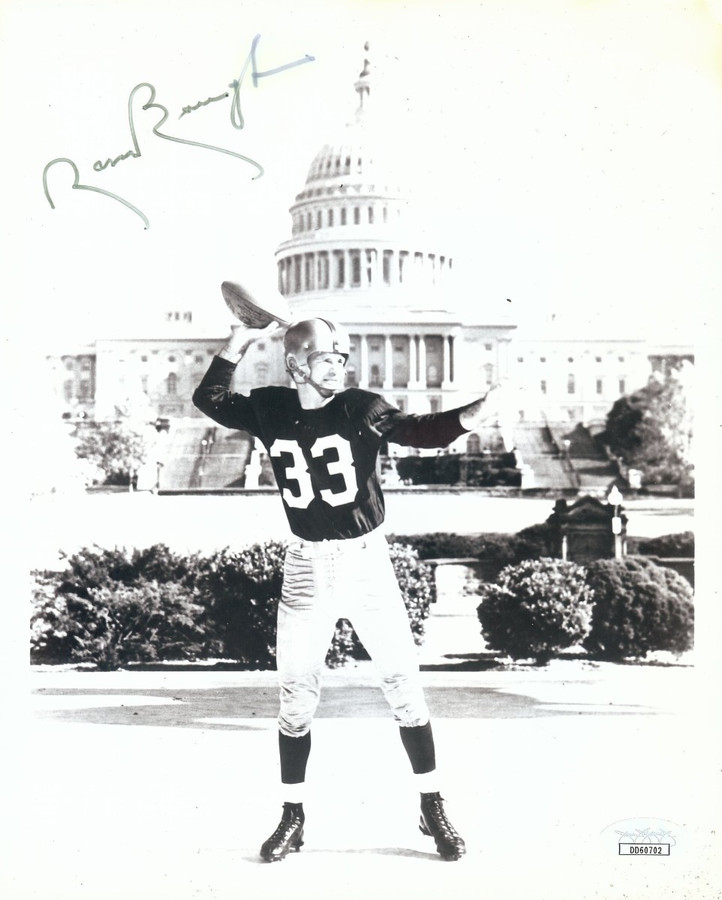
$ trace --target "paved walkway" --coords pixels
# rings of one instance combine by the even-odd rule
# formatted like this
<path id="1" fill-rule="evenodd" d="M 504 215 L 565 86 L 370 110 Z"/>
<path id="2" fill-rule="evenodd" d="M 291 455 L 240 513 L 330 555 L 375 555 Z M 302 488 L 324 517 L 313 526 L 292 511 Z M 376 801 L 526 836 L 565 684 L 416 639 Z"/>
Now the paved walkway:
<path id="1" fill-rule="evenodd" d="M 96 673 L 52 669 L 34 671 L 30 677 L 32 717 L 6 733 L 6 768 L 16 776 L 4 816 L 8 824 L 0 889 L 7 900 L 48 900 L 286 898 L 488 898 L 516 900 L 718 898 L 711 833 L 717 811 L 709 795 L 718 771 L 710 745 L 702 740 L 696 706 L 698 671 L 691 667 L 593 665 L 557 660 L 545 668 L 471 672 L 424 670 L 449 812 L 468 843 L 468 857 L 457 863 L 443 863 L 416 827 L 417 800 L 397 733 L 380 697 L 370 664 L 328 672 L 309 772 L 306 846 L 279 865 L 261 865 L 256 852 L 278 818 L 274 673 L 187 671 Z M 667 835 L 671 856 L 657 859 L 619 856 L 619 831 L 639 836 L 644 828 Z"/>

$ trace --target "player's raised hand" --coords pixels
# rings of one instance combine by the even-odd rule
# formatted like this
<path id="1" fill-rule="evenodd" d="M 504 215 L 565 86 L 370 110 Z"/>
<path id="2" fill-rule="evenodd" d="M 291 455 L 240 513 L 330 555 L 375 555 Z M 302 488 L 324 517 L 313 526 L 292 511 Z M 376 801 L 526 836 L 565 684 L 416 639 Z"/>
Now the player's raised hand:
<path id="1" fill-rule="evenodd" d="M 250 345 L 256 341 L 268 336 L 279 328 L 277 321 L 272 321 L 262 328 L 250 327 L 241 323 L 232 326 L 232 330 L 228 340 L 218 355 L 222 358 L 237 363 L 242 359 Z"/>
<path id="2" fill-rule="evenodd" d="M 511 400 L 511 390 L 508 379 L 501 379 L 492 385 L 482 397 L 463 408 L 459 412 L 460 423 L 466 430 L 473 430 L 478 427 L 484 422 L 492 418 L 498 418 L 504 415 Z"/>

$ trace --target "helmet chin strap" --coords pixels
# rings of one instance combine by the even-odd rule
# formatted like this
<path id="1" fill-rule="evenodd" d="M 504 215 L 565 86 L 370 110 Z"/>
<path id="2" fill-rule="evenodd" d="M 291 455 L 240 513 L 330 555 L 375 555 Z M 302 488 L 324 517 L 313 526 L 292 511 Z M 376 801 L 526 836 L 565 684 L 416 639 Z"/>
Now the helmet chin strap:
<path id="1" fill-rule="evenodd" d="M 337 391 L 330 389 L 324 387 L 311 378 L 310 374 L 303 372 L 297 362 L 295 360 L 291 363 L 289 360 L 289 368 L 292 375 L 299 375 L 304 383 L 310 384 L 325 400 L 333 396 Z"/>

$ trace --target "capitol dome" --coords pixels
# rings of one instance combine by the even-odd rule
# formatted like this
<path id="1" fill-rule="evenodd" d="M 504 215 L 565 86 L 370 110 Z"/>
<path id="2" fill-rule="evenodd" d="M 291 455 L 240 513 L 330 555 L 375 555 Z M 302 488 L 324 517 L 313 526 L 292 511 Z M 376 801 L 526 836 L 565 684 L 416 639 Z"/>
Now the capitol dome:
<path id="1" fill-rule="evenodd" d="M 384 118 L 378 104 L 373 105 L 370 100 L 372 86 L 369 62 L 365 60 L 364 67 L 355 86 L 358 97 L 358 107 L 353 118 L 336 137 L 323 145 L 310 165 L 304 189 L 296 197 L 297 202 L 314 197 L 368 193 L 401 198 L 408 194 L 408 185 L 402 184 L 403 163 L 401 145 L 392 122 Z"/>
<path id="2" fill-rule="evenodd" d="M 325 142 L 312 160 L 304 185 L 290 209 L 292 221 L 291 238 L 282 243 L 277 250 L 278 286 L 294 314 L 322 314 L 335 316 L 346 324 L 398 315 L 401 308 L 413 319 L 420 314 L 431 313 L 447 315 L 452 260 L 429 230 L 422 205 L 411 200 L 411 187 L 405 180 L 410 169 L 400 116 L 389 117 L 373 95 L 370 60 L 366 59 L 354 87 L 359 100 L 353 117 L 334 138 Z"/>

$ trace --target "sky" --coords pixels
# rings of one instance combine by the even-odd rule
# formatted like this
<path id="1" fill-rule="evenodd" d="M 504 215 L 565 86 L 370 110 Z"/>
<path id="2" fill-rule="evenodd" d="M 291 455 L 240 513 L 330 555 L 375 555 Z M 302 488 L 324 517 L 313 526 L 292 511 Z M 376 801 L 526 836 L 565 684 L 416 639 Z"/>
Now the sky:
<path id="1" fill-rule="evenodd" d="M 553 314 L 587 334 L 644 335 L 655 341 L 695 341 L 715 330 L 720 281 L 722 157 L 722 2 L 662 0 L 507 0 L 424 2 L 313 0 L 171 2 L 4 0 L 0 14 L 3 106 L 6 128 L 4 341 L 57 352 L 97 337 L 154 335 L 166 309 L 192 310 L 199 333 L 224 332 L 230 323 L 218 287 L 226 279 L 262 284 L 275 278 L 274 250 L 290 233 L 289 208 L 319 147 L 351 118 L 357 102 L 353 87 L 370 41 L 374 99 L 393 112 L 388 141 L 403 148 L 418 200 L 428 205 L 454 256 L 459 274 L 468 284 L 460 302 L 487 309 L 492 319 L 501 306 L 532 327 Z M 248 69 L 238 93 L 244 128 L 234 127 L 231 81 L 239 79 L 257 34 L 256 63 L 262 73 L 310 56 L 313 60 L 252 81 Z M 162 109 L 141 109 L 151 97 L 169 114 L 160 129 L 169 135 L 231 151 L 253 160 L 156 137 Z M 130 91 L 142 84 L 131 105 L 139 154 L 100 168 L 133 148 L 128 119 Z M 73 161 L 79 184 L 108 191 L 73 190 L 70 163 L 51 164 L 43 189 L 43 169 L 57 158 Z"/>

